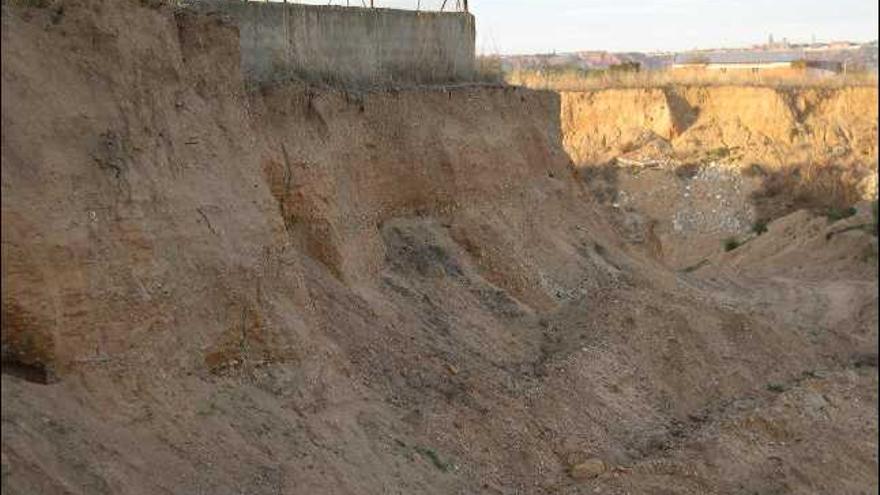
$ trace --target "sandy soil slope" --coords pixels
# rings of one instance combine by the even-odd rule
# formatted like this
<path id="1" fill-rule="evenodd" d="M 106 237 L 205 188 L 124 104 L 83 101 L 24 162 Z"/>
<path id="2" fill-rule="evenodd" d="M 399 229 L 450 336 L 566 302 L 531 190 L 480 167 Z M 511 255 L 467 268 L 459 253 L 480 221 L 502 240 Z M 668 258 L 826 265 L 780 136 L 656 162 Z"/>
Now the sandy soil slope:
<path id="1" fill-rule="evenodd" d="M 499 87 L 428 88 L 351 93 L 290 83 L 246 93 L 239 75 L 236 30 L 221 20 L 138 1 L 70 0 L 35 9 L 3 6 L 2 23 L 2 488 L 11 494 L 621 493 L 877 493 L 877 321 L 876 238 L 865 228 L 827 234 L 870 219 L 864 210 L 841 223 L 799 212 L 770 222 L 768 232 L 725 254 L 718 245 L 698 268 L 680 271 L 627 237 L 565 149 L 565 95 Z"/>

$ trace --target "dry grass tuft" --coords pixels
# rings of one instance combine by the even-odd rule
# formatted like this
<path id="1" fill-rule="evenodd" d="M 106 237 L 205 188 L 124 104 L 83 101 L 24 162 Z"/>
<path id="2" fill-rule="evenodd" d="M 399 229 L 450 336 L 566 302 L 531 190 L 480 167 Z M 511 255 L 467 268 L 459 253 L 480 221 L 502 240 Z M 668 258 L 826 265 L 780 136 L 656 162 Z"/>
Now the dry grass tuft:
<path id="1" fill-rule="evenodd" d="M 8 5 L 12 7 L 25 8 L 47 8 L 53 5 L 56 2 L 53 0 L 3 0 L 3 5 Z"/>
<path id="2" fill-rule="evenodd" d="M 691 71 L 654 70 L 648 71 L 591 71 L 571 70 L 553 71 L 517 70 L 506 74 L 506 81 L 510 84 L 536 89 L 563 91 L 578 91 L 611 88 L 659 88 L 673 86 L 723 86 L 728 85 L 774 87 L 823 87 L 876 86 L 878 82 L 876 73 L 865 72 L 821 77 L 800 73 L 786 75 L 753 73 L 749 72 Z"/>
<path id="3" fill-rule="evenodd" d="M 475 78 L 477 82 L 500 83 L 505 83 L 505 77 L 500 56 L 494 55 L 485 55 L 476 57 L 475 66 Z"/>

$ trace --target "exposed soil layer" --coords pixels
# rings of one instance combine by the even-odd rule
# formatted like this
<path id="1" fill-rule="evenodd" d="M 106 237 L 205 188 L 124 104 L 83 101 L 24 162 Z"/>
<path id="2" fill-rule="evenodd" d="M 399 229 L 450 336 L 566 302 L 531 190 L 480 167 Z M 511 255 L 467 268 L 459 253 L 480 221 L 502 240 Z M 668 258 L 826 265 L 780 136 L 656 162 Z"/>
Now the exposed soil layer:
<path id="1" fill-rule="evenodd" d="M 515 88 L 465 87 L 350 93 L 289 83 L 246 93 L 239 74 L 237 31 L 222 20 L 136 1 L 70 0 L 32 8 L 2 6 L 2 280 L 3 284 L 2 487 L 9 494 L 548 493 L 874 493 L 877 488 L 877 244 L 869 206 L 836 221 L 808 212 L 782 212 L 761 235 L 728 252 L 705 243 L 698 266 L 676 270 L 659 240 L 629 236 L 595 187 L 578 171 L 566 114 L 570 96 Z"/>
<path id="2" fill-rule="evenodd" d="M 734 86 L 710 87 L 685 86 L 656 89 L 611 89 L 562 93 L 562 121 L 566 148 L 578 166 L 602 164 L 655 139 L 663 140 L 673 154 L 683 159 L 697 159 L 701 157 L 734 158 L 744 165 L 758 164 L 774 168 L 811 163 L 876 164 L 878 93 L 875 87 L 853 87 L 828 89 L 754 87 Z"/>

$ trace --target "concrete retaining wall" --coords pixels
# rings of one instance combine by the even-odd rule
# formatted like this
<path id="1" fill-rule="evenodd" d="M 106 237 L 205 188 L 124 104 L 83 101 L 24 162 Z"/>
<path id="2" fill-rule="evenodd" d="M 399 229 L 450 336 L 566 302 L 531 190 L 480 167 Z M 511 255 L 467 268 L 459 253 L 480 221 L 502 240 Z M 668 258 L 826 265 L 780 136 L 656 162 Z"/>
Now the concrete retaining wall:
<path id="1" fill-rule="evenodd" d="M 231 17 L 239 25 L 242 69 L 248 82 L 266 82 L 294 76 L 348 84 L 371 85 L 451 82 L 472 80 L 474 75 L 475 33 L 474 17 L 470 14 L 458 12 L 420 12 L 390 9 L 374 9 L 275 3 L 232 1 L 192 2 L 199 7 L 219 10 Z"/>

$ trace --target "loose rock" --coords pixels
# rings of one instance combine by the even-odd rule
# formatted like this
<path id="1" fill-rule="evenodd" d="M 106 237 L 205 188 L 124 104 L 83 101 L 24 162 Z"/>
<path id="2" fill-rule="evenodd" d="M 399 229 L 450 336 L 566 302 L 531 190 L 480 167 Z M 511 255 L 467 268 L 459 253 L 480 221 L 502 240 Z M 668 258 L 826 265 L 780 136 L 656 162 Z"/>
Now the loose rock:
<path id="1" fill-rule="evenodd" d="M 606 464 L 600 459 L 589 459 L 587 461 L 573 465 L 570 470 L 570 474 L 572 478 L 578 481 L 582 481 L 594 478 L 605 472 L 607 468 Z"/>

